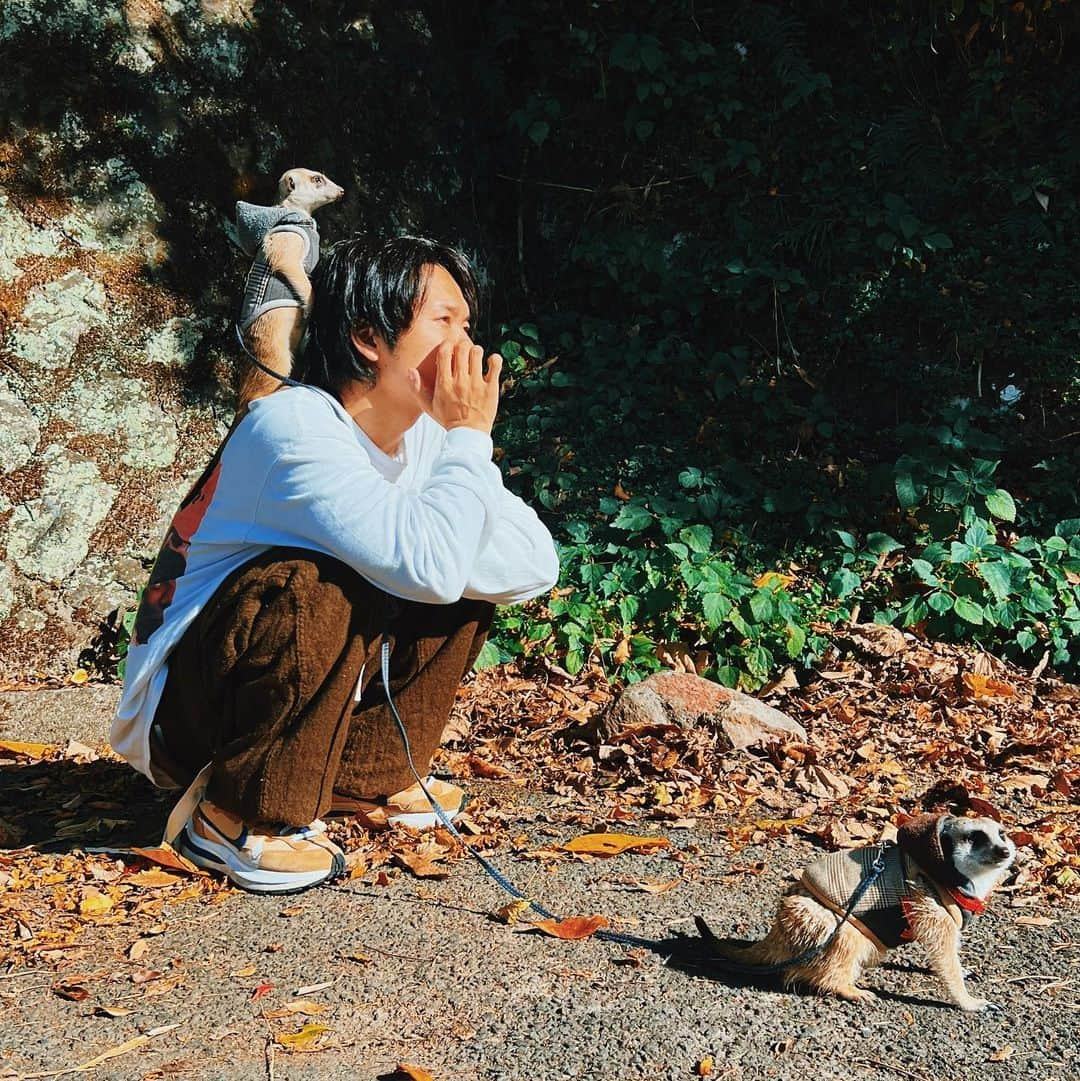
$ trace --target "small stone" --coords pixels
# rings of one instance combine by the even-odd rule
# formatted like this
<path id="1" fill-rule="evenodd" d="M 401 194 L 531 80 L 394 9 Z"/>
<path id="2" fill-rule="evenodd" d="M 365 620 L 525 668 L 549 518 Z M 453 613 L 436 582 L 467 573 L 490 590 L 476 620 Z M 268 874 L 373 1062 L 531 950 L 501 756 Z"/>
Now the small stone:
<path id="1" fill-rule="evenodd" d="M 872 623 L 859 623 L 840 629 L 833 633 L 833 638 L 840 646 L 865 656 L 880 659 L 887 659 L 909 648 L 909 644 L 902 631 L 892 625 Z"/>
<path id="2" fill-rule="evenodd" d="M 770 742 L 794 739 L 804 741 L 807 737 L 803 727 L 780 711 L 747 695 L 689 673 L 661 672 L 627 688 L 613 704 L 604 720 L 604 727 L 609 733 L 640 724 L 677 725 L 683 728 L 704 727 L 723 736 L 730 747 L 737 750 Z"/>

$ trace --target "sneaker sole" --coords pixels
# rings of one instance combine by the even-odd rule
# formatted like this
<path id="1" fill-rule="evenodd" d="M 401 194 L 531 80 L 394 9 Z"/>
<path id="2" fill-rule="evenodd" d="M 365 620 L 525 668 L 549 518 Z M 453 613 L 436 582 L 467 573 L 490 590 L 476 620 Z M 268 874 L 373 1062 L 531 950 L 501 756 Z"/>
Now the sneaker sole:
<path id="1" fill-rule="evenodd" d="M 201 868 L 222 873 L 234 883 L 249 892 L 264 894 L 291 894 L 300 892 L 344 874 L 346 868 L 343 855 L 334 853 L 329 871 L 297 872 L 270 871 L 235 863 L 234 850 L 201 837 L 193 838 L 186 826 L 174 845 L 178 852 Z"/>

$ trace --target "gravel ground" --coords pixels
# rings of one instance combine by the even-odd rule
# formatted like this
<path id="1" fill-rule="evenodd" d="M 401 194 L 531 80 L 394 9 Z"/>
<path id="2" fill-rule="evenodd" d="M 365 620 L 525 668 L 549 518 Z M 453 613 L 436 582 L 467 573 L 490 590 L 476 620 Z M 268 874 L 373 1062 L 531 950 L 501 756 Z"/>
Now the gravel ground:
<path id="1" fill-rule="evenodd" d="M 216 905 L 175 905 L 137 962 L 126 957 L 136 933 L 124 926 L 90 928 L 85 950 L 69 951 L 62 962 L 0 974 L 0 1078 L 42 1076 L 70 1069 L 149 1030 L 176 1025 L 85 1075 L 125 1081 L 162 1078 L 253 1079 L 377 1078 L 403 1061 L 422 1066 L 439 1081 L 547 1081 L 580 1077 L 672 1079 L 696 1078 L 700 1061 L 711 1056 L 716 1078 L 915 1079 L 1080 1079 L 1080 908 L 1011 907 L 1005 894 L 970 928 L 963 955 L 977 993 L 1001 1005 L 1000 1014 L 970 1015 L 943 1005 L 937 983 L 923 968 L 917 946 L 899 950 L 867 979 L 881 1000 L 871 1007 L 782 991 L 773 985 L 745 986 L 688 962 L 676 964 L 599 941 L 565 942 L 508 927 L 488 917 L 507 900 L 474 862 L 461 862 L 441 881 L 394 872 L 385 887 L 358 880 L 289 898 L 261 898 L 230 892 Z M 543 903 L 562 914 L 605 913 L 622 929 L 649 937 L 693 932 L 692 915 L 703 913 L 717 933 L 752 937 L 762 932 L 789 874 L 818 851 L 805 840 L 791 839 L 734 854 L 702 828 L 670 833 L 674 846 L 692 851 L 687 864 L 662 853 L 558 865 L 554 870 L 501 853 L 496 862 Z M 539 845 L 545 825 L 564 840 L 582 831 L 580 812 L 534 794 L 524 828 Z M 296 1032 L 307 1022 L 327 1026 L 310 1051 L 291 1051 L 272 1042 L 272 1035 Z M 302 997 L 326 1006 L 323 1012 L 268 1020 L 262 1014 Z M 49 990 L 60 979 L 78 980 L 91 994 L 81 1002 L 65 1001 Z M 631 882 L 674 879 L 692 867 L 698 870 L 667 893 L 634 891 Z M 135 985 L 130 977 L 138 967 L 162 972 L 161 978 Z M 119 1018 L 94 1015 L 101 1005 L 132 1010 Z M 768 859 L 764 874 L 730 873 Z M 1049 927 L 1016 922 L 1031 915 L 1051 918 Z M 333 981 L 329 987 L 300 995 L 297 989 Z M 274 985 L 255 1001 L 252 993 L 265 982 Z M 655 834 L 655 823 L 628 831 Z"/>

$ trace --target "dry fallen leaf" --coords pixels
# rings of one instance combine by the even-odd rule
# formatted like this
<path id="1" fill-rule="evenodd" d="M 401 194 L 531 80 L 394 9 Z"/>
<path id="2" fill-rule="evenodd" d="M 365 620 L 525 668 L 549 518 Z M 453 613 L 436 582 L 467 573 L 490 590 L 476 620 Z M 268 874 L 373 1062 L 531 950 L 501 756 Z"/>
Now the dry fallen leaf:
<path id="1" fill-rule="evenodd" d="M 103 915 L 109 912 L 113 906 L 113 901 L 111 897 L 89 886 L 84 893 L 78 905 L 78 910 L 81 915 L 93 917 Z"/>
<path id="2" fill-rule="evenodd" d="M 530 925 L 547 935 L 565 940 L 579 940 L 589 938 L 599 930 L 610 927 L 610 922 L 607 917 L 600 915 L 571 917 L 562 920 L 546 919 L 538 921 Z"/>
<path id="3" fill-rule="evenodd" d="M 297 1032 L 289 1034 L 277 1034 L 274 1038 L 278 1044 L 290 1050 L 308 1050 L 324 1032 L 329 1031 L 328 1026 L 315 1023 L 307 1023 Z"/>
<path id="4" fill-rule="evenodd" d="M 1016 697 L 1016 688 L 1010 683 L 975 673 L 964 673 L 962 681 L 970 696 L 974 698 L 987 697 L 997 697 L 1012 698 Z"/>
<path id="5" fill-rule="evenodd" d="M 614 856 L 627 851 L 649 851 L 669 847 L 670 842 L 666 838 L 656 837 L 642 837 L 619 833 L 593 833 L 576 837 L 560 847 L 564 851 L 602 856 Z"/>
<path id="6" fill-rule="evenodd" d="M 264 1016 L 270 1019 L 276 1019 L 295 1014 L 310 1016 L 324 1012 L 330 1008 L 329 1005 L 301 999 L 292 1001 L 276 1009 L 266 1012 Z"/>
<path id="7" fill-rule="evenodd" d="M 179 875 L 172 874 L 160 869 L 148 869 L 128 876 L 125 881 L 132 884 L 144 887 L 153 888 L 168 887 L 179 883 L 183 880 Z"/>
<path id="8" fill-rule="evenodd" d="M 141 938 L 132 943 L 127 952 L 127 956 L 129 960 L 136 961 L 140 959 L 145 955 L 149 948 L 149 939 Z"/>
<path id="9" fill-rule="evenodd" d="M 254 975 L 257 970 L 257 966 L 253 965 L 248 965 L 229 973 L 230 978 L 246 978 Z"/>
<path id="10" fill-rule="evenodd" d="M 525 899 L 519 899 L 509 903 L 498 910 L 495 914 L 496 918 L 507 925 L 512 926 L 516 924 L 531 908 L 531 903 Z"/>
<path id="11" fill-rule="evenodd" d="M 56 749 L 54 745 L 39 743 L 12 741 L 0 741 L 0 753 L 5 752 L 21 756 L 33 758 L 40 758 L 50 751 Z"/>
<path id="12" fill-rule="evenodd" d="M 408 1079 L 408 1081 L 434 1081 L 433 1075 L 424 1069 L 418 1066 L 403 1063 L 399 1063 L 396 1068 L 395 1074 L 400 1075 L 402 1079 Z"/>
<path id="13" fill-rule="evenodd" d="M 60 982 L 52 986 L 51 990 L 56 996 L 69 1001 L 80 1002 L 89 997 L 89 991 L 80 984 L 72 982 Z"/>
<path id="14" fill-rule="evenodd" d="M 312 994 L 329 988 L 333 985 L 334 981 L 330 980 L 307 986 L 300 987 L 296 989 L 295 993 L 300 996 Z"/>
<path id="15" fill-rule="evenodd" d="M 464 760 L 463 764 L 470 772 L 472 776 L 483 779 L 513 779 L 514 775 L 511 771 L 474 754 L 468 754 Z"/>
<path id="16" fill-rule="evenodd" d="M 274 983 L 263 981 L 255 988 L 250 997 L 250 1001 L 256 1001 L 261 998 L 275 988 Z"/>
<path id="17" fill-rule="evenodd" d="M 96 1016 L 103 1016 L 111 1018 L 115 1018 L 129 1015 L 135 1011 L 125 1007 L 96 1005 L 92 1013 Z"/>
<path id="18" fill-rule="evenodd" d="M 1025 916 L 1016 917 L 1014 922 L 1019 925 L 1034 927 L 1048 927 L 1052 926 L 1056 923 L 1055 919 L 1044 916 Z"/>
<path id="19" fill-rule="evenodd" d="M 990 1062 L 1002 1062 L 1011 1058 L 1015 1052 L 1015 1048 L 1010 1045 L 1006 1045 L 996 1050 L 989 1055 L 987 1061 Z"/>
<path id="20" fill-rule="evenodd" d="M 394 856 L 395 860 L 418 877 L 431 878 L 446 878 L 449 874 L 449 870 L 444 866 L 436 866 L 436 861 L 444 859 L 449 849 L 431 840 L 420 845 L 415 850 L 396 852 Z"/>

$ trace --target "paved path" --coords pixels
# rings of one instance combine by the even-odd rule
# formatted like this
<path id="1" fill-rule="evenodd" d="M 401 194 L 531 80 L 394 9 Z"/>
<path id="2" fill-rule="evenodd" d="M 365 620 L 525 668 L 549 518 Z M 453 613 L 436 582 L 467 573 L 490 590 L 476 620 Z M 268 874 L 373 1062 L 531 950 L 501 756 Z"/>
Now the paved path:
<path id="1" fill-rule="evenodd" d="M 697 1076 L 698 1063 L 711 1056 L 714 1078 L 762 1079 L 966 1081 L 971 1078 L 1073 1081 L 1080 1077 L 1080 909 L 1012 908 L 1004 895 L 974 925 L 964 948 L 965 963 L 979 975 L 972 988 L 1003 1006 L 1001 1015 L 969 1015 L 944 1006 L 915 946 L 897 952 L 867 980 L 881 998 L 871 1007 L 728 982 L 716 973 L 592 940 L 574 943 L 518 932 L 488 917 L 506 901 L 475 864 L 462 862 L 446 880 L 421 880 L 395 870 L 386 886 L 358 880 L 289 898 L 257 898 L 229 891 L 218 904 L 187 902 L 164 909 L 141 957 L 128 957 L 139 932 L 128 924 L 87 926 L 80 948 L 0 975 L 0 1079 L 33 1076 L 77 1066 L 144 1033 L 176 1025 L 83 1075 L 119 1081 L 172 1078 L 298 1081 L 302 1079 L 377 1078 L 403 1061 L 423 1066 L 439 1081 L 553 1081 L 565 1078 L 685 1079 Z M 680 854 L 624 855 L 611 860 L 545 866 L 500 851 L 497 862 L 544 903 L 563 914 L 605 913 L 626 929 L 649 937 L 693 931 L 692 915 L 703 913 L 718 932 L 752 936 L 762 931 L 789 873 L 817 851 L 806 841 L 787 840 L 733 854 L 702 819 L 697 828 L 669 834 Z M 537 847 L 583 833 L 581 808 L 541 793 L 524 794 L 506 812 Z M 289 1051 L 271 1038 L 299 1031 L 305 1023 L 326 1025 L 309 1051 Z M 263 1017 L 300 998 L 326 1007 L 309 1016 Z M 63 980 L 90 992 L 82 1001 L 65 1001 L 50 989 Z M 643 893 L 635 884 L 679 878 L 677 887 L 662 893 Z M 94 1013 L 99 1006 L 131 1011 L 114 1018 Z M 629 832 L 656 833 L 656 824 L 643 823 Z M 1032 916 L 1051 918 L 1049 926 L 1031 926 Z M 749 873 L 767 859 L 764 873 Z"/>

